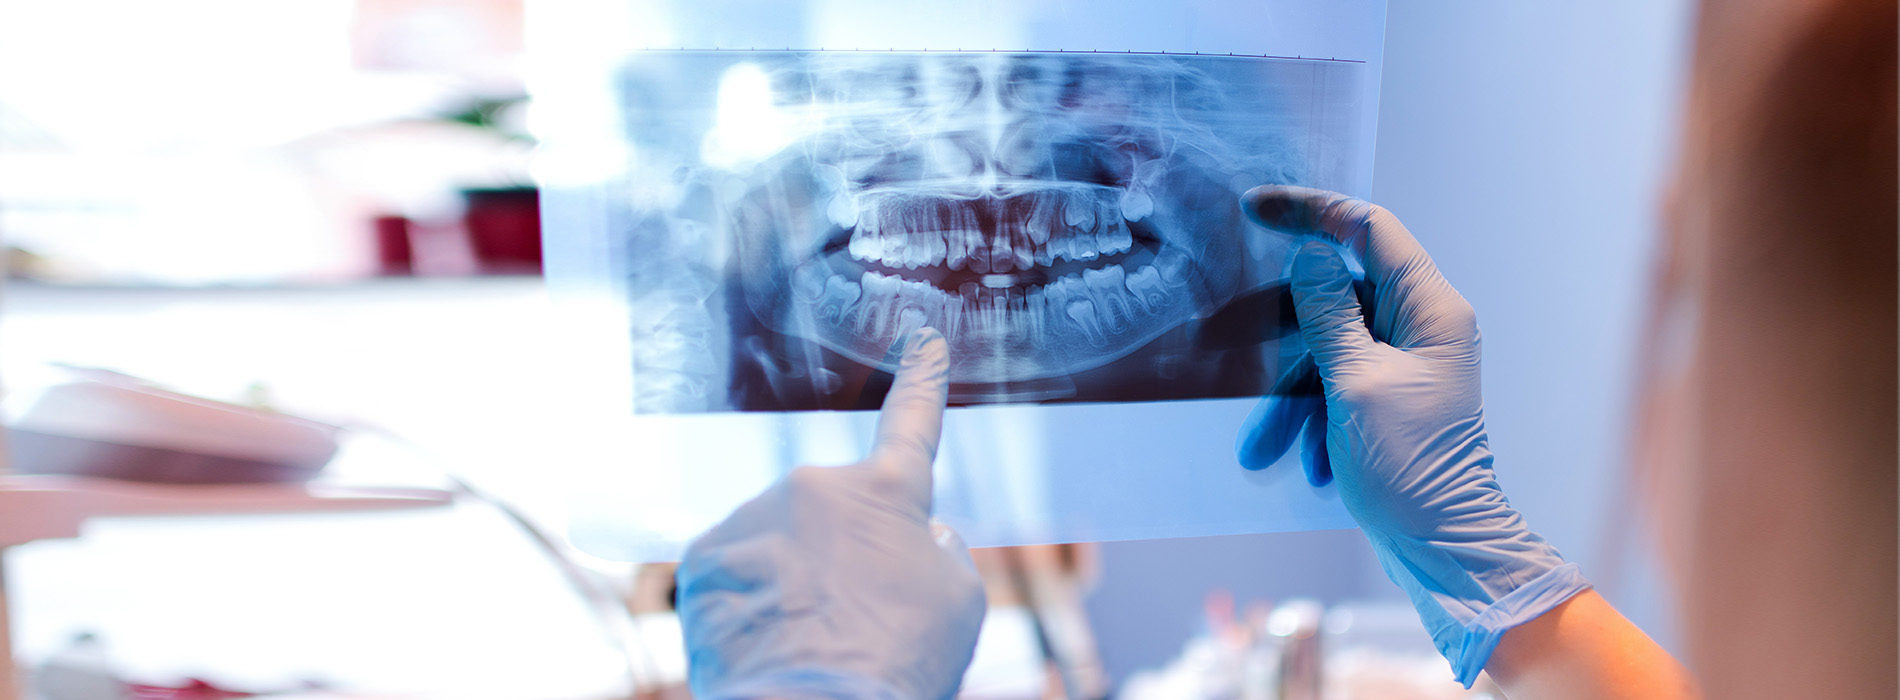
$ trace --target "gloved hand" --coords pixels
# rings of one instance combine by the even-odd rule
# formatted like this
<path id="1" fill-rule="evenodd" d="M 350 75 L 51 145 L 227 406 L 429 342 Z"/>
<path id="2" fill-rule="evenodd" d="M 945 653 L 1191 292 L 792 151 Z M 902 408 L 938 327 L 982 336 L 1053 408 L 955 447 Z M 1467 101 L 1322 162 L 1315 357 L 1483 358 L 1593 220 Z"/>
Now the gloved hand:
<path id="1" fill-rule="evenodd" d="M 1494 479 L 1482 414 L 1478 331 L 1472 306 L 1441 276 L 1430 257 L 1396 218 L 1382 208 L 1334 192 L 1272 185 L 1245 193 L 1241 206 L 1257 224 L 1283 232 L 1322 234 L 1359 252 L 1372 293 L 1369 330 L 1343 260 L 1329 244 L 1306 240 L 1292 261 L 1292 289 L 1300 330 L 1324 387 L 1323 400 L 1276 396 L 1265 399 L 1247 420 L 1236 448 L 1243 467 L 1260 470 L 1277 461 L 1304 427 L 1303 461 L 1314 484 L 1336 478 L 1341 499 L 1372 543 L 1388 576 L 1405 590 L 1459 681 L 1470 687 L 1506 630 L 1536 617 L 1590 586 L 1578 570 L 1525 524 Z"/>
<path id="2" fill-rule="evenodd" d="M 946 700 L 954 695 L 973 653 L 986 605 L 983 588 L 963 542 L 947 529 L 931 526 L 932 470 L 947 398 L 947 345 L 937 330 L 925 328 L 911 335 L 880 415 L 875 447 L 862 463 L 839 467 L 799 467 L 691 544 L 678 570 L 678 594 L 693 696 L 701 700 L 816 700 L 821 699 Z"/>

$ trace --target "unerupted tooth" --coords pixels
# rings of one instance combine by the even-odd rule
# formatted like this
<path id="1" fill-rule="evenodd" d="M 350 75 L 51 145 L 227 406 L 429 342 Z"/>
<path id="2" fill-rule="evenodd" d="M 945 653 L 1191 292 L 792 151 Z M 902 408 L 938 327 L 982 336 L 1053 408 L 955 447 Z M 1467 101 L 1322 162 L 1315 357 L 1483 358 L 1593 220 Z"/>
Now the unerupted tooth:
<path id="1" fill-rule="evenodd" d="M 990 274 L 993 269 L 991 263 L 991 248 L 980 241 L 972 248 L 967 264 L 969 270 L 979 274 Z"/>
<path id="2" fill-rule="evenodd" d="M 1066 304 L 1070 296 L 1068 287 L 1062 283 L 1070 276 L 1066 276 L 1043 286 L 1040 290 L 1045 303 L 1049 309 L 1057 312 L 1066 313 Z"/>
<path id="3" fill-rule="evenodd" d="M 993 213 L 995 237 L 1008 242 L 1012 250 L 1020 246 L 1020 242 L 1027 241 L 1028 237 L 1026 230 L 1030 224 L 1029 217 L 1030 210 L 1026 204 L 1011 200 L 1002 200 L 989 203 L 986 208 Z"/>
<path id="4" fill-rule="evenodd" d="M 1046 243 L 1039 244 L 1034 247 L 1033 257 L 1036 264 L 1043 266 L 1048 266 L 1053 264 L 1054 257 L 1052 246 Z"/>
<path id="5" fill-rule="evenodd" d="M 1039 256 L 1039 261 L 1044 257 L 1051 262 L 1040 262 L 1045 266 L 1058 259 L 1066 259 L 1066 239 L 1060 238 L 1052 238 L 1046 242 L 1038 245 L 1036 249 Z"/>
<path id="6" fill-rule="evenodd" d="M 827 208 L 827 218 L 833 223 L 843 229 L 850 229 L 856 226 L 860 217 L 860 206 L 855 198 L 844 192 L 839 192 L 830 199 Z"/>
<path id="7" fill-rule="evenodd" d="M 1178 247 L 1170 246 L 1164 246 L 1161 252 L 1156 256 L 1154 264 L 1163 279 L 1171 286 L 1178 286 L 1186 284 L 1189 279 L 1191 263 L 1186 255 Z"/>
<path id="8" fill-rule="evenodd" d="M 1153 265 L 1144 265 L 1134 273 L 1127 276 L 1125 284 L 1129 292 L 1144 310 L 1152 313 L 1162 308 L 1165 304 L 1167 292 L 1159 272 Z"/>
<path id="9" fill-rule="evenodd" d="M 1113 254 L 1127 251 L 1132 249 L 1132 234 L 1127 226 L 1118 221 L 1113 221 L 1098 234 L 1098 244 L 1101 251 L 1105 254 Z"/>
<path id="10" fill-rule="evenodd" d="M 1124 192 L 1120 202 L 1120 207 L 1123 218 L 1131 222 L 1141 221 L 1152 213 L 1154 204 L 1152 198 L 1144 191 L 1140 189 L 1131 189 Z"/>
<path id="11" fill-rule="evenodd" d="M 1045 293 L 1053 309 L 1065 314 L 1070 302 L 1077 299 L 1086 299 L 1088 295 L 1087 286 L 1078 275 L 1068 274 L 1045 286 Z"/>
<path id="12" fill-rule="evenodd" d="M 861 297 L 861 289 L 859 284 L 846 280 L 843 276 L 833 275 L 826 281 L 823 295 L 817 306 L 820 316 L 836 325 L 842 325 Z"/>
<path id="13" fill-rule="evenodd" d="M 1060 219 L 1058 212 L 1061 203 L 1058 198 L 1047 196 L 1035 196 L 1033 205 L 1029 212 L 1028 220 L 1025 226 L 1026 232 L 1035 244 L 1040 245 L 1048 243 Z"/>
<path id="14" fill-rule="evenodd" d="M 1077 260 L 1078 256 L 1073 247 L 1075 241 L 1074 236 L 1065 234 L 1061 236 L 1053 238 L 1049 241 L 1049 246 L 1052 252 L 1052 257 L 1065 260 Z"/>
<path id="15" fill-rule="evenodd" d="M 1064 203 L 1063 209 L 1064 221 L 1070 228 L 1080 231 L 1095 231 L 1097 224 L 1097 207 L 1092 196 L 1086 193 L 1071 193 Z"/>
<path id="16" fill-rule="evenodd" d="M 1069 301 L 1066 308 L 1066 314 L 1069 319 L 1086 337 L 1090 344 L 1099 345 L 1106 345 L 1106 336 L 1096 312 L 1094 303 L 1086 298 L 1077 298 Z"/>
<path id="17" fill-rule="evenodd" d="M 814 262 L 808 262 L 799 266 L 794 272 L 792 282 L 792 289 L 795 299 L 801 302 L 808 303 L 814 302 L 823 296 L 826 280 L 828 273 L 822 263 Z"/>

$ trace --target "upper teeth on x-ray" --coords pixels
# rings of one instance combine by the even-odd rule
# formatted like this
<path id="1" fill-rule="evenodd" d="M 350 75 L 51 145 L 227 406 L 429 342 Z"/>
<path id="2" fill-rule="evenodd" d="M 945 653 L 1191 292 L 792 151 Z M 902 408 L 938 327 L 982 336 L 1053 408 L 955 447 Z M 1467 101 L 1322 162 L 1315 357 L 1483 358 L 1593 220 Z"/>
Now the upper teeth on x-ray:
<path id="1" fill-rule="evenodd" d="M 893 346 L 921 325 L 939 329 L 950 343 L 953 402 L 1149 400 L 1263 394 L 1301 351 L 1284 315 L 1283 273 L 1292 238 L 1249 225 L 1236 207 L 1239 192 L 1266 183 L 1320 185 L 1349 158 L 1342 129 L 1354 64 L 1253 58 L 1059 53 L 659 52 L 637 56 L 624 74 L 621 99 L 633 155 L 627 199 L 632 209 L 627 286 L 634 333 L 636 398 L 643 410 L 792 410 L 874 408 L 894 366 Z"/>

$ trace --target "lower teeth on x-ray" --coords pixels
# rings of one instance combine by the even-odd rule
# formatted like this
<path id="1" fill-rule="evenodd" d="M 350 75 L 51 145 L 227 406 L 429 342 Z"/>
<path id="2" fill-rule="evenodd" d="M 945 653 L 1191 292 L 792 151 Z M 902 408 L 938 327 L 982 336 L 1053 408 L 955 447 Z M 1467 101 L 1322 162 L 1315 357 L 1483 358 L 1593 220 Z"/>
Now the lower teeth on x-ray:
<path id="1" fill-rule="evenodd" d="M 1301 354 L 1282 281 L 1294 239 L 1249 224 L 1237 207 L 1238 194 L 1260 183 L 1322 186 L 1349 161 L 1354 63 L 1245 57 L 1121 54 L 681 51 L 640 53 L 626 64 L 618 89 L 630 161 L 616 194 L 625 217 L 616 247 L 632 337 L 636 409 L 647 412 L 876 408 L 896 366 L 896 348 L 917 327 L 934 327 L 949 341 L 953 404 L 1164 400 L 1263 395 Z"/>

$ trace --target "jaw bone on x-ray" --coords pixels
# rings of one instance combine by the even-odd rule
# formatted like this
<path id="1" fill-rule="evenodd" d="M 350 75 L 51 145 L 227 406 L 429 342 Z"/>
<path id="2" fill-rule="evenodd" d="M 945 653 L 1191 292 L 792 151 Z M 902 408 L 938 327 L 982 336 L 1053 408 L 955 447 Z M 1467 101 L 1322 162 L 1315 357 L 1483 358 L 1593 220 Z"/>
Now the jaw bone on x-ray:
<path id="1" fill-rule="evenodd" d="M 619 79 L 628 139 L 638 154 L 629 173 L 632 226 L 624 282 L 631 315 L 636 410 L 643 412 L 770 411 L 876 408 L 894 367 L 893 346 L 919 325 L 940 329 L 951 344 L 952 404 L 1143 401 L 1261 395 L 1301 353 L 1282 281 L 1291 239 L 1249 224 L 1237 208 L 1237 195 L 1258 183 L 1324 185 L 1355 163 L 1352 62 L 1217 56 L 1073 53 L 681 51 L 637 53 Z"/>

